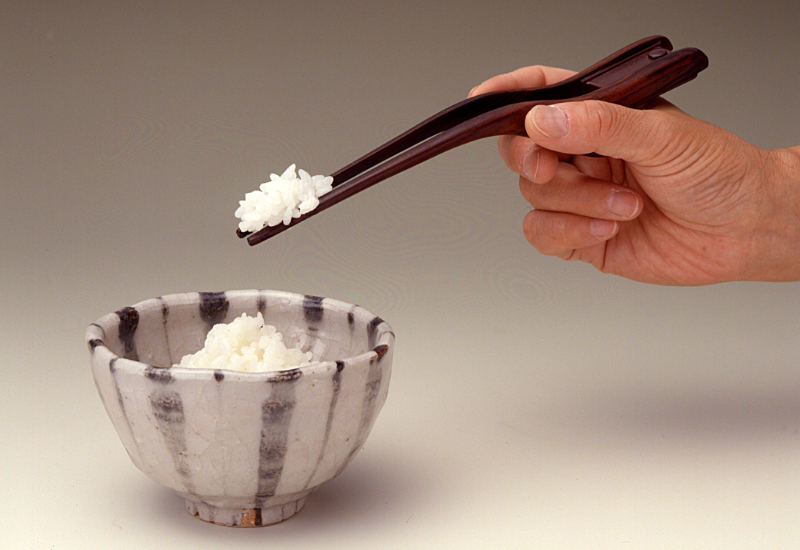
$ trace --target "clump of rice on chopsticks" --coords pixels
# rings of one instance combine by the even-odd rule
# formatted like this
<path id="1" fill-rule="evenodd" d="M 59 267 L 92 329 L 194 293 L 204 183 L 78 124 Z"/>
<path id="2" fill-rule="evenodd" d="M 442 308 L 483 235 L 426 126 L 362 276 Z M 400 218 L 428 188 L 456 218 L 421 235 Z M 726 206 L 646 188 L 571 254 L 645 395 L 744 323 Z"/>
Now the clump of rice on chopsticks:
<path id="1" fill-rule="evenodd" d="M 288 225 L 292 219 L 311 211 L 319 205 L 319 198 L 332 189 L 333 177 L 320 175 L 312 176 L 302 169 L 296 172 L 296 167 L 293 163 L 281 175 L 271 174 L 270 181 L 261 184 L 258 189 L 246 194 L 244 200 L 240 201 L 235 216 L 241 220 L 238 227 L 241 232 L 255 232 L 267 226 L 273 226 L 283 223 Z"/>

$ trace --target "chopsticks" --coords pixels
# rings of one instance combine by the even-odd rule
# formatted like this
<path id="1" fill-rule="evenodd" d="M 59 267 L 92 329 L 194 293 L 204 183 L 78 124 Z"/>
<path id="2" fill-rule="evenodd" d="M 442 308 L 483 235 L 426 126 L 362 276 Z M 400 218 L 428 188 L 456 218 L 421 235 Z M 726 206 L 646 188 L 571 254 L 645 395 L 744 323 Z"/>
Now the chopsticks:
<path id="1" fill-rule="evenodd" d="M 525 136 L 524 120 L 528 111 L 538 104 L 552 104 L 561 102 L 595 99 L 640 109 L 648 101 L 693 79 L 708 66 L 708 58 L 697 48 L 687 48 L 672 52 L 671 42 L 663 36 L 654 36 L 637 41 L 581 72 L 563 81 L 543 87 L 486 93 L 460 102 L 436 114 L 332 174 L 333 189 L 321 197 L 319 205 L 313 210 L 285 224 L 266 227 L 252 233 L 237 232 L 238 237 L 245 238 L 251 246 L 264 241 L 324 210 L 382 181 L 447 151 L 478 139 L 507 134 Z"/>

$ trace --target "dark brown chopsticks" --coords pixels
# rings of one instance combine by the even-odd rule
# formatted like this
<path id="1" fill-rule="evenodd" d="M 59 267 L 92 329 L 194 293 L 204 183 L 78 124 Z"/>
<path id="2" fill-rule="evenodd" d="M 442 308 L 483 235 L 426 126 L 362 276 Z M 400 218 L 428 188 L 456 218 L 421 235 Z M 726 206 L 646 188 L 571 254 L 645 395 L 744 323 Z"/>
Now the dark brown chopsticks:
<path id="1" fill-rule="evenodd" d="M 318 207 L 286 224 L 267 227 L 252 233 L 236 232 L 241 237 L 246 237 L 250 245 L 255 245 L 371 186 L 451 149 L 482 138 L 507 134 L 525 135 L 524 120 L 528 111 L 536 105 L 594 99 L 636 108 L 641 107 L 648 101 L 693 79 L 708 66 L 708 58 L 697 48 L 687 48 L 672 52 L 671 42 L 663 36 L 654 36 L 634 43 L 581 72 L 561 82 L 543 87 L 486 93 L 460 102 L 436 114 L 333 174 L 333 189 L 321 197 Z"/>

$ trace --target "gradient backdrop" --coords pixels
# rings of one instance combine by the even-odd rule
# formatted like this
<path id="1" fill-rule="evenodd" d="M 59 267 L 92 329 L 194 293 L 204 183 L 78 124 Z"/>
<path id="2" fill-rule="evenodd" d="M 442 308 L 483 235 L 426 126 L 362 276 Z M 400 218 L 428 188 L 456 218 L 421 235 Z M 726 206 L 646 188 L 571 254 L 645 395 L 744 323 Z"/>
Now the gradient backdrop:
<path id="1" fill-rule="evenodd" d="M 243 194 L 293 162 L 313 173 L 329 173 L 435 112 L 464 98 L 472 87 L 492 75 L 535 63 L 581 69 L 645 35 L 664 34 L 679 48 L 694 45 L 707 53 L 711 65 L 698 79 L 666 96 L 689 112 L 767 148 L 800 144 L 799 4 L 793 0 L 636 2 L 632 0 L 596 1 L 218 2 L 93 1 L 56 2 L 9 0 L 0 3 L 0 300 L 2 536 L 18 549 L 235 547 L 240 548 L 771 548 L 797 548 L 800 531 L 800 285 L 731 283 L 698 289 L 645 286 L 538 255 L 519 230 L 528 208 L 490 139 L 467 145 L 400 175 L 253 249 L 235 237 L 233 212 Z M 282 525 L 256 530 L 233 530 L 205 524 L 187 515 L 180 498 L 147 479 L 130 462 L 95 393 L 83 338 L 84 326 L 107 312 L 163 293 L 266 287 L 328 296 L 360 304 L 389 320 L 398 335 L 390 397 L 365 448 L 343 475 L 314 493 L 303 512 Z"/>

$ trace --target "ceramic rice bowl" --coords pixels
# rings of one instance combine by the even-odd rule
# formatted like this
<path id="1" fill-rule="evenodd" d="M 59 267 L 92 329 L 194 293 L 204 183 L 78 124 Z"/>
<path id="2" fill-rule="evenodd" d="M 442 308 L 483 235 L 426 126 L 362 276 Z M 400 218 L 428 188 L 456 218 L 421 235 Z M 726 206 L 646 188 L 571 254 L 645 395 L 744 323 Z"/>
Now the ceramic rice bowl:
<path id="1" fill-rule="evenodd" d="M 91 354 L 91 368 L 100 397 L 133 463 L 153 480 L 183 495 L 188 512 L 203 520 L 229 526 L 258 526 L 281 522 L 301 509 L 309 492 L 342 472 L 362 447 L 387 397 L 394 343 L 394 332 L 386 322 L 363 308 L 332 299 L 278 292 L 253 290 L 169 295 L 145 301 L 102 317 L 87 328 L 86 338 Z M 257 373 L 172 367 L 184 355 L 199 350 L 213 324 L 230 322 L 243 313 L 254 316 L 259 312 L 283 334 L 286 345 L 312 352 L 314 364 L 285 371 Z"/>

